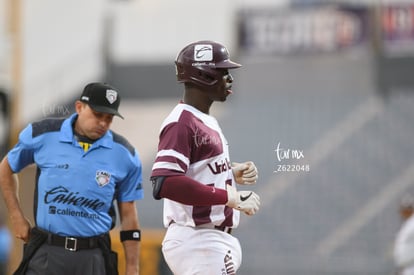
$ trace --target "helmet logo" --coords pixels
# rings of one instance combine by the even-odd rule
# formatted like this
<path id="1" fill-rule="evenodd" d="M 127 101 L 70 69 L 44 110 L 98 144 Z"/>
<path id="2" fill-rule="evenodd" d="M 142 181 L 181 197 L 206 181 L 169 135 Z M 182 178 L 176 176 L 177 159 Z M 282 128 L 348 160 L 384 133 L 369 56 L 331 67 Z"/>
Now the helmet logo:
<path id="1" fill-rule="evenodd" d="M 199 44 L 194 46 L 194 60 L 197 61 L 212 61 L 213 59 L 213 52 L 212 45 L 206 44 Z"/>

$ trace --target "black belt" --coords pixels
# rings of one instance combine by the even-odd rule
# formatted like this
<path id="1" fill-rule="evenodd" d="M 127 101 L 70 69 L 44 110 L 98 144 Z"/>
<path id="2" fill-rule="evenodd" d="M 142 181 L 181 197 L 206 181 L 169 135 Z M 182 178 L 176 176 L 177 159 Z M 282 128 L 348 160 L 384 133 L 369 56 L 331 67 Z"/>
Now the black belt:
<path id="1" fill-rule="evenodd" d="M 56 235 L 57 234 L 48 233 L 47 243 L 50 245 L 59 246 L 59 247 L 63 247 L 67 250 L 72 251 L 76 251 L 82 249 L 89 249 L 98 248 L 99 246 L 99 239 L 103 237 L 102 236 L 98 236 L 86 238 L 71 237 L 67 237 Z"/>
<path id="2" fill-rule="evenodd" d="M 223 226 L 216 226 L 209 228 L 211 227 L 206 227 L 202 225 L 203 226 L 197 227 L 196 228 L 216 229 L 222 231 L 226 233 L 231 234 L 232 230 L 232 228 L 231 227 Z M 170 226 L 172 224 L 176 222 L 173 220 L 172 219 L 169 223 Z"/>

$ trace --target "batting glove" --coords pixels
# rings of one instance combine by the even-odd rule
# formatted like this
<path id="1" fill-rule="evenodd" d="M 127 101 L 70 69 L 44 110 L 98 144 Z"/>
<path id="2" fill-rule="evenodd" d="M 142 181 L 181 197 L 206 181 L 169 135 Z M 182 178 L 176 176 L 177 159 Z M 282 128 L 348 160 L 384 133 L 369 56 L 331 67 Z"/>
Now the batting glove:
<path id="1" fill-rule="evenodd" d="M 247 161 L 249 162 L 239 163 L 233 162 L 232 165 L 232 169 L 235 180 L 238 184 L 250 185 L 255 184 L 258 178 L 258 172 L 257 168 L 253 162 L 251 161 Z"/>
<path id="2" fill-rule="evenodd" d="M 230 207 L 241 211 L 248 215 L 253 215 L 259 210 L 260 202 L 260 198 L 255 192 L 251 191 L 237 191 L 236 188 L 230 185 L 227 185 L 226 190 L 227 190 L 228 200 L 226 204 L 226 205 Z"/>

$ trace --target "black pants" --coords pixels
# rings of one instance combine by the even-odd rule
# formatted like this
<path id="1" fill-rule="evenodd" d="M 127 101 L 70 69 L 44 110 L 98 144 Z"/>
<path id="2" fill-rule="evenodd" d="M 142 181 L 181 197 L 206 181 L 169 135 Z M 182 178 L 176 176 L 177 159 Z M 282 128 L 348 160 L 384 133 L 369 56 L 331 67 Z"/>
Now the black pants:
<path id="1" fill-rule="evenodd" d="M 62 247 L 54 246 L 46 244 L 43 244 L 35 253 L 29 263 L 25 275 L 94 275 L 106 275 L 104 258 L 100 248 L 80 250 L 75 252 L 69 251 Z"/>
<path id="2" fill-rule="evenodd" d="M 31 232 L 31 238 L 29 242 L 25 247 L 22 261 L 14 275 L 64 275 L 118 275 L 117 266 L 117 254 L 111 250 L 109 234 L 99 238 L 98 241 L 99 247 L 90 249 L 82 249 L 75 251 L 70 251 L 61 246 L 49 245 L 47 242 L 47 233 L 34 227 Z"/>

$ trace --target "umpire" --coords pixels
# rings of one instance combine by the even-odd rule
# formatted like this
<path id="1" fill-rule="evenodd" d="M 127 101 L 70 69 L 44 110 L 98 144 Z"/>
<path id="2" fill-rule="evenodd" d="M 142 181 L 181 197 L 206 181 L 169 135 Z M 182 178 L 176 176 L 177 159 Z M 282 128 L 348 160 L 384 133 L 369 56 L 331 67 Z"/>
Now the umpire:
<path id="1" fill-rule="evenodd" d="M 109 232 L 115 221 L 114 200 L 116 200 L 121 224 L 121 231 L 120 235 L 125 254 L 126 266 L 126 274 L 139 274 L 139 249 L 140 233 L 138 216 L 135 201 L 143 198 L 141 162 L 137 152 L 125 138 L 109 129 L 114 116 L 122 117 L 118 111 L 120 97 L 116 89 L 105 83 L 91 83 L 86 85 L 80 98 L 75 103 L 76 112 L 67 118 L 51 118 L 29 124 L 20 134 L 18 142 L 3 159 L 0 165 L 0 185 L 8 211 L 14 235 L 25 242 L 25 247 L 22 262 L 14 274 L 108 275 L 117 274 L 117 254 L 111 250 Z M 34 197 L 34 215 L 35 225 L 33 228 L 22 211 L 18 196 L 18 180 L 16 174 L 25 167 L 34 163 L 37 167 L 36 183 Z"/>

